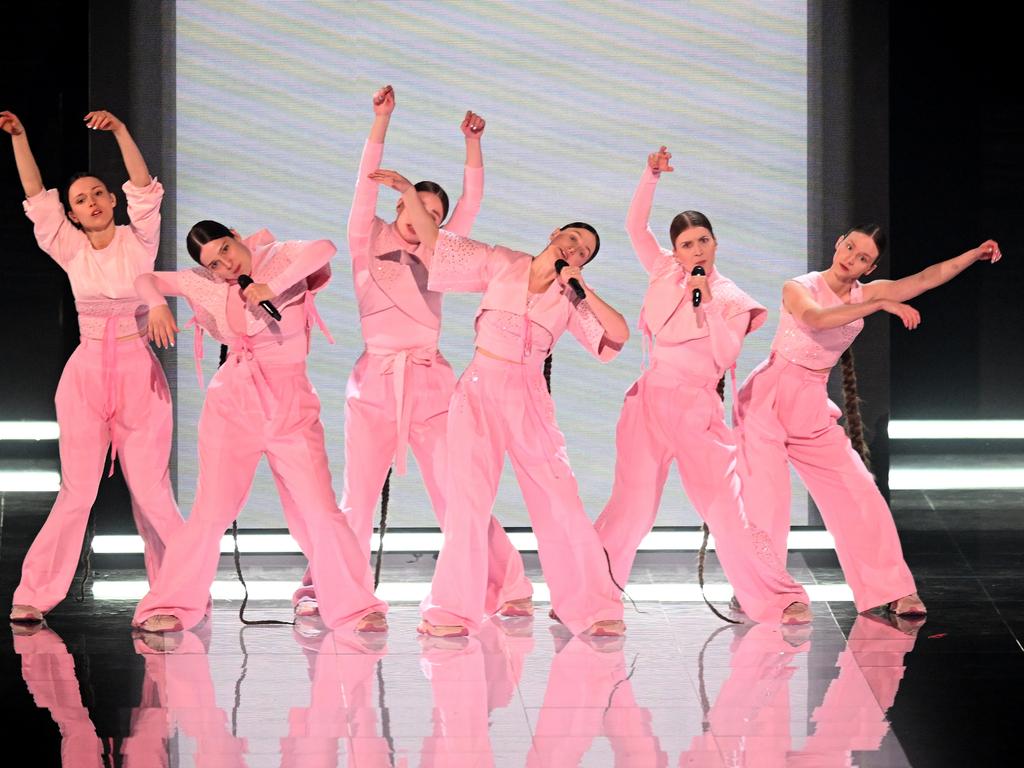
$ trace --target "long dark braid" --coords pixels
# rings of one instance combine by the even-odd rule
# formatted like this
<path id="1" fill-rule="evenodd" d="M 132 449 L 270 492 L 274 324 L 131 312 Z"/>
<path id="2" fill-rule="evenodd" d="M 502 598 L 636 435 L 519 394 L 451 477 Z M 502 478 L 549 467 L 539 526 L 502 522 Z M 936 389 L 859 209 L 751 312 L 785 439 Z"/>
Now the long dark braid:
<path id="1" fill-rule="evenodd" d="M 706 597 L 705 590 L 704 574 L 707 550 L 709 539 L 710 531 L 706 522 L 702 521 L 701 531 L 703 537 L 698 553 L 698 581 L 703 600 L 712 613 L 724 621 L 733 624 L 740 624 L 741 622 L 727 617 L 718 610 L 714 606 Z M 725 375 L 723 375 L 718 383 L 716 390 L 723 403 L 725 398 Z"/>
<path id="2" fill-rule="evenodd" d="M 233 543 L 233 560 L 237 577 L 243 588 L 243 599 L 239 611 L 239 619 L 245 626 L 258 625 L 294 625 L 294 621 L 287 621 L 270 619 L 260 620 L 248 620 L 244 614 L 249 598 L 249 594 L 242 570 L 241 563 L 241 554 L 238 541 L 238 530 L 237 519 L 232 521 L 231 532 Z M 221 344 L 220 348 L 218 368 L 226 363 L 229 349 L 227 345 Z M 245 672 L 239 680 L 239 686 L 244 675 Z M 236 700 L 238 692 L 236 688 Z"/>
<path id="3" fill-rule="evenodd" d="M 851 347 L 846 349 L 840 359 L 842 375 L 842 385 L 844 398 L 845 422 L 845 429 L 853 447 L 860 456 L 867 469 L 871 472 L 871 458 L 869 448 L 865 439 L 863 422 L 860 410 L 860 399 L 858 394 L 854 355 Z"/>
<path id="4" fill-rule="evenodd" d="M 379 584 L 380 580 L 384 550 L 384 539 L 387 528 L 387 519 L 390 491 L 390 481 L 393 468 L 389 468 L 381 493 L 380 519 L 379 526 L 379 540 L 377 552 L 377 557 L 374 572 L 374 589 L 376 590 Z"/>

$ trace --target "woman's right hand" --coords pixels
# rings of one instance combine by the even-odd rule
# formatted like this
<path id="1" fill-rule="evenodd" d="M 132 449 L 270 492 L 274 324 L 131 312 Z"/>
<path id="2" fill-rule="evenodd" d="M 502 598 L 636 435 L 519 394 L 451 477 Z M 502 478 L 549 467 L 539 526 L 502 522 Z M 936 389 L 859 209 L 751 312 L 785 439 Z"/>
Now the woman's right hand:
<path id="1" fill-rule="evenodd" d="M 886 300 L 881 303 L 881 309 L 898 317 L 903 323 L 908 330 L 913 330 L 921 323 L 921 316 L 919 312 L 908 304 Z"/>
<path id="2" fill-rule="evenodd" d="M 665 146 L 661 146 L 657 152 L 649 154 L 648 159 L 649 166 L 655 176 L 659 175 L 663 172 L 671 172 L 675 169 L 671 166 L 670 161 L 672 156 Z"/>
<path id="3" fill-rule="evenodd" d="M 379 169 L 368 174 L 368 178 L 375 182 L 392 188 L 402 194 L 412 186 L 411 182 L 403 176 L 395 171 L 384 169 Z"/>
<path id="4" fill-rule="evenodd" d="M 160 305 L 150 308 L 148 315 L 148 334 L 151 341 L 159 348 L 174 347 L 174 337 L 178 330 L 173 314 L 167 305 Z"/>
<path id="5" fill-rule="evenodd" d="M 392 85 L 386 85 L 375 93 L 373 97 L 373 110 L 376 115 L 383 115 L 390 116 L 395 108 L 395 93 Z"/>
<path id="6" fill-rule="evenodd" d="M 0 111 L 0 129 L 13 136 L 20 135 L 24 133 L 23 125 L 16 115 L 9 111 Z"/>

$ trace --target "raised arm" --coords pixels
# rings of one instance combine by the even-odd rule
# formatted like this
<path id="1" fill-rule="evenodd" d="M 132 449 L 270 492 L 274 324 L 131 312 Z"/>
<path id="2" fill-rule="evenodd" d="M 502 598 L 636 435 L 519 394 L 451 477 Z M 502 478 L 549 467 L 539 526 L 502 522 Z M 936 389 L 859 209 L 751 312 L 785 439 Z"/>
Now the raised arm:
<path id="1" fill-rule="evenodd" d="M 1001 259 L 1001 251 L 995 240 L 987 240 L 977 247 L 960 255 L 932 265 L 913 275 L 896 280 L 876 280 L 865 285 L 863 294 L 866 298 L 905 302 L 951 280 L 975 262 L 984 260 L 994 263 Z"/>
<path id="2" fill-rule="evenodd" d="M 40 172 L 29 144 L 27 135 L 21 122 L 14 114 L 8 111 L 0 111 L 0 129 L 11 135 L 16 164 L 20 178 L 26 197 L 33 197 L 44 190 Z"/>
<path id="3" fill-rule="evenodd" d="M 461 236 L 468 237 L 480 208 L 483 192 L 483 183 L 484 179 L 481 141 L 486 125 L 484 118 L 471 111 L 467 111 L 460 127 L 465 137 L 466 153 L 462 194 L 445 228 Z"/>
<path id="4" fill-rule="evenodd" d="M 670 163 L 671 155 L 663 145 L 658 151 L 648 156 L 648 163 L 631 202 L 626 221 L 626 229 L 633 247 L 644 268 L 649 272 L 653 269 L 662 251 L 657 239 L 649 227 L 649 219 L 656 187 L 661 173 L 675 171 Z"/>
<path id="5" fill-rule="evenodd" d="M 378 169 L 383 155 L 384 142 L 391 117 L 395 107 L 395 93 L 391 86 L 387 85 L 376 92 L 373 97 L 374 121 L 361 158 L 348 223 L 348 237 L 353 258 L 357 258 L 362 251 L 370 234 L 375 215 L 378 195 L 378 184 L 368 179 L 369 175 Z"/>
<path id="6" fill-rule="evenodd" d="M 90 112 L 83 118 L 88 128 L 112 132 L 119 146 L 125 166 L 132 184 L 137 187 L 148 187 L 152 181 L 145 161 L 139 149 L 124 123 L 107 111 L 100 110 Z"/>
<path id="7" fill-rule="evenodd" d="M 851 304 L 844 304 L 826 308 L 817 303 L 808 289 L 794 281 L 786 281 L 783 290 L 783 305 L 802 324 L 816 330 L 824 330 L 839 327 L 868 316 L 879 310 L 886 311 L 899 317 L 907 329 L 912 330 L 920 324 L 920 313 L 908 305 L 890 300 L 873 299 Z"/>

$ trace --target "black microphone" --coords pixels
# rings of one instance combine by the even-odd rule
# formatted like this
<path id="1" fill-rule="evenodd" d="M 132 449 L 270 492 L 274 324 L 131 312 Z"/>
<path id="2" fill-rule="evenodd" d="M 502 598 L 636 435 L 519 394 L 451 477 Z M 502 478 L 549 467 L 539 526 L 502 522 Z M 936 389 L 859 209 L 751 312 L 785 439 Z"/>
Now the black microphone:
<path id="1" fill-rule="evenodd" d="M 692 295 L 692 305 L 695 309 L 700 306 L 702 299 L 702 291 L 698 288 L 694 288 Z M 700 265 L 695 265 L 691 272 L 691 276 L 703 276 L 706 274 L 704 268 Z"/>
<path id="2" fill-rule="evenodd" d="M 570 287 L 573 288 L 579 300 L 582 300 L 586 298 L 586 293 L 579 281 L 575 278 L 569 278 L 567 282 Z M 559 259 L 555 261 L 554 266 L 556 272 L 560 274 L 562 270 L 569 266 L 569 263 L 563 259 Z"/>
<path id="3" fill-rule="evenodd" d="M 272 318 L 278 321 L 282 321 L 282 316 L 272 302 L 267 300 L 259 302 L 259 306 L 263 308 Z M 254 283 L 253 279 L 247 274 L 240 274 L 237 279 L 239 286 L 244 290 Z"/>

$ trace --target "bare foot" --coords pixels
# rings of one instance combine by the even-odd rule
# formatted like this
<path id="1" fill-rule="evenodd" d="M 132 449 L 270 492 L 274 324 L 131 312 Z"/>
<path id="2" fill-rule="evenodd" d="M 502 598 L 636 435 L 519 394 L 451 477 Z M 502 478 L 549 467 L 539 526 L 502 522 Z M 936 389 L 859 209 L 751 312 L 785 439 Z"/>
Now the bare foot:
<path id="1" fill-rule="evenodd" d="M 38 609 L 30 605 L 13 605 L 9 617 L 10 621 L 21 623 L 39 623 L 43 621 L 43 615 Z"/>
<path id="2" fill-rule="evenodd" d="M 809 624 L 813 617 L 810 608 L 807 604 L 800 602 L 793 602 L 783 610 L 781 623 L 784 625 L 796 625 Z"/>
<path id="3" fill-rule="evenodd" d="M 355 632 L 386 632 L 388 628 L 386 617 L 382 612 L 374 611 L 363 616 L 355 626 Z"/>
<path id="4" fill-rule="evenodd" d="M 424 619 L 420 623 L 417 628 L 417 632 L 431 637 L 442 638 L 459 637 L 468 635 L 468 629 L 462 625 L 435 625 Z"/>
<path id="5" fill-rule="evenodd" d="M 302 598 L 294 607 L 294 615 L 297 617 L 310 617 L 319 615 L 318 604 L 317 600 L 310 598 Z"/>
<path id="6" fill-rule="evenodd" d="M 523 617 L 532 616 L 534 612 L 533 604 L 531 596 L 530 597 L 507 601 L 501 607 L 498 612 L 502 617 Z"/>
<path id="7" fill-rule="evenodd" d="M 624 621 L 620 620 L 604 620 L 595 622 L 589 629 L 588 632 L 591 636 L 598 637 L 619 637 L 624 635 L 626 628 Z"/>
<path id="8" fill-rule="evenodd" d="M 927 611 L 924 603 L 916 593 L 912 593 L 893 602 L 888 605 L 888 610 L 895 615 L 905 617 L 918 617 L 927 615 Z"/>
<path id="9" fill-rule="evenodd" d="M 170 615 L 157 614 L 150 617 L 136 627 L 144 632 L 153 632 L 157 633 L 172 632 L 179 632 L 183 631 L 183 626 L 180 620 L 176 616 Z"/>

